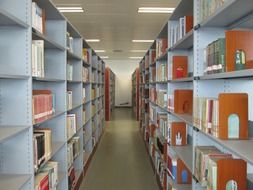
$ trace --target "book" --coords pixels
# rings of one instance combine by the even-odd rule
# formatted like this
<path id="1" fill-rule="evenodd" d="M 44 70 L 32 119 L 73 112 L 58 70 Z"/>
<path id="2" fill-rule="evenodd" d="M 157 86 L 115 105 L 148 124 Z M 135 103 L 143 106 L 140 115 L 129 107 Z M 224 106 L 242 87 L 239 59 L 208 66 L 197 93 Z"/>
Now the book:
<path id="1" fill-rule="evenodd" d="M 175 113 L 184 114 L 188 114 L 192 115 L 193 107 L 193 90 L 180 90 L 178 89 L 174 91 L 174 111 Z"/>
<path id="2" fill-rule="evenodd" d="M 86 101 L 86 88 L 83 88 L 82 93 L 82 95 L 83 103 L 87 102 Z"/>
<path id="3" fill-rule="evenodd" d="M 167 132 L 168 134 L 167 129 L 168 124 L 167 117 L 167 113 L 159 112 L 157 114 L 157 122 L 160 135 L 165 139 L 167 139 Z"/>
<path id="4" fill-rule="evenodd" d="M 32 2 L 32 26 L 34 29 L 42 34 L 44 34 L 46 29 L 45 28 L 45 21 L 46 19 L 45 10 L 40 8 L 37 4 L 36 2 Z"/>
<path id="5" fill-rule="evenodd" d="M 187 144 L 187 131 L 186 124 L 183 122 L 169 122 L 168 125 L 168 143 L 173 146 L 183 146 Z"/>
<path id="6" fill-rule="evenodd" d="M 45 77 L 44 64 L 44 40 L 32 40 L 32 76 L 35 77 L 41 77 L 41 78 Z"/>
<path id="7" fill-rule="evenodd" d="M 77 129 L 76 122 L 76 114 L 67 114 L 67 139 L 69 139 L 75 134 L 76 134 Z"/>
<path id="8" fill-rule="evenodd" d="M 166 109 L 167 105 L 167 98 L 168 100 L 167 95 L 167 90 L 157 90 L 156 93 L 156 97 L 157 95 L 156 99 L 157 99 L 156 103 L 161 107 Z"/>
<path id="9" fill-rule="evenodd" d="M 39 173 L 39 174 L 35 176 L 35 190 L 50 190 L 49 187 L 49 183 L 48 172 L 43 172 Z"/>
<path id="10" fill-rule="evenodd" d="M 156 67 L 156 81 L 159 82 L 167 81 L 169 79 L 167 78 L 168 72 L 168 64 L 165 62 L 162 63 L 157 65 L 159 66 Z"/>
<path id="11" fill-rule="evenodd" d="M 67 63 L 67 80 L 72 81 L 73 79 L 73 65 L 69 63 Z"/>
<path id="12" fill-rule="evenodd" d="M 75 170 L 73 166 L 72 165 L 70 169 L 69 167 L 68 174 L 68 182 L 69 186 L 67 187 L 69 187 L 68 190 L 72 190 L 74 187 L 76 183 L 76 181 Z"/>
<path id="13" fill-rule="evenodd" d="M 89 72 L 88 68 L 83 67 L 82 70 L 82 81 L 85 82 L 89 82 Z"/>
<path id="14" fill-rule="evenodd" d="M 72 53 L 74 53 L 74 39 L 70 34 L 68 31 L 66 34 L 67 38 L 66 36 L 67 43 L 66 41 L 68 51 Z"/>
<path id="15" fill-rule="evenodd" d="M 37 133 L 33 134 L 33 139 L 34 155 L 34 165 L 35 171 L 37 171 L 41 165 L 45 162 L 46 158 L 45 151 L 45 137 L 43 133 L 38 133 L 36 134 Z"/>
<path id="16" fill-rule="evenodd" d="M 89 50 L 87 48 L 83 48 L 82 53 L 82 57 L 85 62 L 89 64 Z"/>
<path id="17" fill-rule="evenodd" d="M 188 57 L 186 56 L 173 56 L 172 61 L 173 61 L 172 66 L 173 64 L 173 74 L 172 78 L 173 80 L 181 78 L 186 78 L 188 75 Z"/>
<path id="18" fill-rule="evenodd" d="M 57 188 L 58 182 L 59 184 L 58 179 L 58 172 L 59 164 L 58 162 L 50 161 L 49 162 L 48 161 L 42 169 L 41 167 L 41 172 L 45 172 L 48 173 L 49 185 L 49 190 L 56 190 Z"/>
<path id="19" fill-rule="evenodd" d="M 68 110 L 72 109 L 73 105 L 73 92 L 70 90 L 68 90 L 67 93 L 67 110 Z"/>
<path id="20" fill-rule="evenodd" d="M 165 38 L 158 38 L 156 41 L 156 59 L 162 56 L 166 53 L 168 46 L 168 40 Z"/>

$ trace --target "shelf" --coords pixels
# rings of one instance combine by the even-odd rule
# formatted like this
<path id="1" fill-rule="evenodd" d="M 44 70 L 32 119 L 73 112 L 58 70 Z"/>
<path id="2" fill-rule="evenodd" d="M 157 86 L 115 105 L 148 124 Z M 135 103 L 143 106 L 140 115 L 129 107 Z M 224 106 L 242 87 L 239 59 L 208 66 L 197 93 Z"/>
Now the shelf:
<path id="1" fill-rule="evenodd" d="M 80 81 L 76 80 L 75 80 L 67 80 L 68 83 L 82 83 L 81 79 Z"/>
<path id="2" fill-rule="evenodd" d="M 170 48 L 169 47 L 169 51 L 178 50 L 185 50 L 189 49 L 193 47 L 193 30 L 192 30 L 189 32 L 182 38 L 178 41 Z"/>
<path id="3" fill-rule="evenodd" d="M 33 124 L 34 125 L 40 125 L 55 118 L 65 113 L 65 111 L 56 111 L 51 117 L 41 122 Z"/>
<path id="4" fill-rule="evenodd" d="M 193 147 L 190 145 L 186 145 L 188 146 L 170 146 L 170 148 L 172 148 L 176 153 L 179 158 L 183 161 L 186 166 L 191 172 L 192 174 L 193 172 L 193 165 L 192 167 L 193 159 Z"/>
<path id="5" fill-rule="evenodd" d="M 167 84 L 169 82 L 167 81 L 157 81 L 154 83 L 159 84 Z"/>
<path id="6" fill-rule="evenodd" d="M 61 141 L 57 142 L 52 142 L 52 152 L 51 159 L 65 144 L 65 142 L 59 142 Z"/>
<path id="7" fill-rule="evenodd" d="M 84 82 L 83 80 L 83 84 L 86 85 L 90 84 L 90 82 Z"/>
<path id="8" fill-rule="evenodd" d="M 170 112 L 170 113 L 179 119 L 183 121 L 189 125 L 194 126 L 193 121 L 193 117 L 191 115 L 185 114 L 179 114 L 172 112 Z"/>
<path id="9" fill-rule="evenodd" d="M 34 29 L 31 30 L 33 30 L 32 35 L 32 39 L 35 40 L 44 40 L 44 47 L 48 49 L 58 49 L 62 51 L 65 51 L 66 49 L 65 47 L 61 45 L 56 42 L 55 42 L 42 34 Z"/>
<path id="10" fill-rule="evenodd" d="M 211 135 L 201 131 L 200 132 L 211 139 L 217 143 L 221 145 L 228 150 L 231 151 L 232 154 L 236 155 L 241 158 L 248 162 L 252 165 L 253 165 L 253 152 L 248 150 L 251 150 L 253 146 L 253 139 L 247 140 L 222 140 L 215 137 Z"/>
<path id="11" fill-rule="evenodd" d="M 170 178 L 172 177 L 166 178 L 170 181 L 168 181 L 173 187 L 174 188 L 177 190 L 191 190 L 192 189 L 192 185 L 190 184 L 178 184 L 174 181 Z M 166 172 L 171 173 L 169 171 Z"/>
<path id="12" fill-rule="evenodd" d="M 200 26 L 203 27 L 227 27 L 230 25 L 240 21 L 243 17 L 249 14 L 253 9 L 253 5 L 252 0 L 244 0 L 243 2 L 239 0 L 229 0 L 231 1 L 226 1 L 222 7 L 218 8 L 218 10 L 214 11 L 216 12 L 207 18 L 207 19 L 200 23 Z M 238 11 L 238 10 L 242 10 L 243 11 Z"/>
<path id="13" fill-rule="evenodd" d="M 172 14 L 170 18 L 170 20 L 177 20 L 181 17 L 182 17 L 186 15 L 193 15 L 193 0 L 181 0 L 181 1 Z"/>
<path id="14" fill-rule="evenodd" d="M 79 104 L 73 104 L 71 109 L 66 110 L 69 112 L 72 111 L 77 108 L 83 105 L 83 103 Z"/>
<path id="15" fill-rule="evenodd" d="M 6 189 L 11 190 L 15 190 L 20 189 L 33 177 L 30 175 L 24 175 L 18 174 L 14 175 L 10 174 L 0 174 L 0 183 L 1 189 L 8 190 Z"/>
<path id="16" fill-rule="evenodd" d="M 12 75 L 0 74 L 0 79 L 15 79 L 13 80 L 19 79 L 24 80 L 29 79 L 30 76 L 26 75 Z"/>
<path id="17" fill-rule="evenodd" d="M 30 128 L 30 126 L 0 126 L 0 143 L 4 142 L 4 141 L 9 139 L 10 138 L 15 136 L 21 133 Z"/>
<path id="18" fill-rule="evenodd" d="M 17 26 L 23 28 L 28 28 L 29 26 L 29 25 L 22 21 L 18 18 L 14 16 L 6 11 L 2 9 L 0 9 L 0 26 Z"/>
<path id="19" fill-rule="evenodd" d="M 33 77 L 34 82 L 35 81 L 46 82 L 65 82 L 65 80 L 63 79 L 49 78 L 43 77 L 45 78 L 37 77 Z"/>
<path id="20" fill-rule="evenodd" d="M 173 80 L 169 80 L 170 83 L 174 83 L 183 82 L 193 82 L 194 78 L 192 77 L 189 77 L 185 78 L 175 79 Z"/>
<path id="21" fill-rule="evenodd" d="M 242 70 L 238 71 L 228 72 L 213 74 L 206 75 L 197 77 L 197 79 L 203 80 L 207 80 L 222 79 L 239 78 L 253 78 L 253 69 L 245 69 L 247 70 Z"/>
<path id="22" fill-rule="evenodd" d="M 83 59 L 79 56 L 73 53 L 68 50 L 67 53 L 68 59 L 81 60 Z"/>

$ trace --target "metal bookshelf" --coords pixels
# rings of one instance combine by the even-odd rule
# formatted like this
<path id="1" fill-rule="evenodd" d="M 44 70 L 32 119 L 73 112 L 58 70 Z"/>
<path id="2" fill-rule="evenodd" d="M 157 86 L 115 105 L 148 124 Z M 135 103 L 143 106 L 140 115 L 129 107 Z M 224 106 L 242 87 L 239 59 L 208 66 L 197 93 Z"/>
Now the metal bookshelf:
<path id="1" fill-rule="evenodd" d="M 154 63 L 150 59 L 148 68 L 145 67 L 145 56 L 150 55 L 151 50 L 156 49 L 154 42 L 141 61 L 139 66 L 140 72 L 141 84 L 139 89 L 141 98 L 145 103 L 140 105 L 140 122 L 141 132 L 148 150 L 152 165 L 156 167 L 155 160 L 150 149 L 154 143 L 154 138 L 147 138 L 147 134 L 150 135 L 152 125 L 157 125 L 156 120 L 156 115 L 151 119 L 150 114 L 146 109 L 145 106 L 152 107 L 156 112 L 166 112 L 168 121 L 181 121 L 187 124 L 188 145 L 180 147 L 168 145 L 168 149 L 172 151 L 181 159 L 192 174 L 192 184 L 186 185 L 178 184 L 171 178 L 167 168 L 167 179 L 166 187 L 159 179 L 158 182 L 163 190 L 167 190 L 171 186 L 178 190 L 188 189 L 201 190 L 206 189 L 199 184 L 194 175 L 194 150 L 196 146 L 208 145 L 212 145 L 224 152 L 232 154 L 234 158 L 239 158 L 247 161 L 247 171 L 248 175 L 247 190 L 253 189 L 252 170 L 253 172 L 253 155 L 250 148 L 253 144 L 252 140 L 253 134 L 252 125 L 253 117 L 252 104 L 253 98 L 252 83 L 252 69 L 222 73 L 204 75 L 204 48 L 210 43 L 217 39 L 225 36 L 225 31 L 229 29 L 243 28 L 252 29 L 253 25 L 253 5 L 251 0 L 239 1 L 241 0 L 228 0 L 210 16 L 202 21 L 200 20 L 201 0 L 181 0 L 181 1 L 159 34 L 157 39 L 164 37 L 168 39 L 168 52 L 166 61 L 168 65 L 168 80 L 165 84 L 151 80 L 152 68 L 156 68 L 162 60 L 158 58 Z M 174 90 L 179 89 L 193 89 L 193 97 L 208 97 L 217 98 L 219 93 L 228 92 L 247 93 L 249 96 L 249 120 L 250 138 L 247 140 L 221 140 L 200 130 L 194 126 L 194 109 L 192 115 L 182 114 L 177 114 L 160 105 L 156 102 L 151 101 L 150 97 L 145 97 L 144 92 L 145 87 L 147 89 L 156 88 L 156 90 L 167 90 L 167 95 L 173 94 Z M 179 18 L 188 15 L 194 15 L 194 21 L 193 29 L 180 39 L 173 45 L 170 44 L 170 36 L 171 28 L 178 22 Z M 188 77 L 180 79 L 172 79 L 172 57 L 175 55 L 183 55 L 188 57 Z M 146 73 L 149 77 L 147 81 L 145 77 Z M 165 140 L 164 144 L 168 144 Z"/>
<path id="2" fill-rule="evenodd" d="M 105 92 L 105 115 L 106 121 L 109 121 L 111 117 L 111 115 L 115 107 L 115 75 L 109 67 L 106 67 L 105 72 Z"/>
<path id="3" fill-rule="evenodd" d="M 105 64 L 103 60 L 98 57 L 72 24 L 61 14 L 50 0 L 42 0 L 36 1 L 39 7 L 45 9 L 46 19 L 46 30 L 44 35 L 38 32 L 31 26 L 32 14 L 31 16 L 32 1 L 28 0 L 3 0 L 0 4 L 0 32 L 1 30 L 0 42 L 1 46 L 5 47 L 0 53 L 1 58 L 0 63 L 0 141 L 1 145 L 0 162 L 0 185 L 2 189 L 23 190 L 34 189 L 35 179 L 34 173 L 33 148 L 33 129 L 46 127 L 52 129 L 52 154 L 50 160 L 59 162 L 58 184 L 57 190 L 65 190 L 69 189 L 67 160 L 67 146 L 68 140 L 66 130 L 66 118 L 68 113 L 75 113 L 77 116 L 77 133 L 73 136 L 79 136 L 81 152 L 75 159 L 73 165 L 75 169 L 76 177 L 76 187 L 73 189 L 78 189 L 83 176 L 84 169 L 88 167 L 84 160 L 84 152 L 91 154 L 96 150 L 94 148 L 102 135 L 104 123 L 104 101 L 103 97 Z M 56 96 L 56 111 L 51 117 L 42 122 L 33 124 L 32 119 L 32 89 L 50 89 Z M 31 69 L 32 62 L 31 58 L 32 40 L 43 40 L 45 55 L 44 59 L 45 77 L 33 77 Z M 95 121 L 96 134 L 89 133 L 92 131 L 90 91 L 91 93 L 91 68 L 95 65 L 101 71 L 96 73 L 97 84 L 96 88 L 100 88 L 100 92 L 97 92 L 99 97 L 96 101 L 97 108 L 99 111 L 95 113 Z M 68 110 L 66 104 L 66 94 L 67 90 L 73 90 L 73 108 Z M 73 80 L 69 81 L 66 77 L 66 64 L 70 62 L 73 66 Z M 89 57 L 97 57 L 96 60 L 90 59 L 88 64 L 82 57 L 83 48 L 87 48 L 89 52 Z M 83 66 L 89 69 L 89 81 L 83 83 L 82 78 L 82 68 Z M 73 52 L 67 49 L 67 32 L 69 32 L 73 38 Z M 83 88 L 86 88 L 86 104 L 83 104 Z M 83 109 L 85 109 L 85 121 L 83 115 Z M 89 135 L 84 134 L 84 130 Z"/>

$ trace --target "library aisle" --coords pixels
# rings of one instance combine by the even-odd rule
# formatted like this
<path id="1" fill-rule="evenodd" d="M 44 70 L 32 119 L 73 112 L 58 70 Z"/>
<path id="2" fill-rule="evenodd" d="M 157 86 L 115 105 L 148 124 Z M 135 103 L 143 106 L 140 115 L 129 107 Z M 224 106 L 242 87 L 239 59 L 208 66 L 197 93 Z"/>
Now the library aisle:
<path id="1" fill-rule="evenodd" d="M 125 108 L 117 108 L 113 113 L 111 121 L 106 123 L 105 131 L 100 143 L 89 168 L 80 190 L 130 190 L 158 190 L 157 184 L 153 170 L 146 152 L 145 146 L 139 132 L 138 124 L 135 120 L 131 109 Z"/>

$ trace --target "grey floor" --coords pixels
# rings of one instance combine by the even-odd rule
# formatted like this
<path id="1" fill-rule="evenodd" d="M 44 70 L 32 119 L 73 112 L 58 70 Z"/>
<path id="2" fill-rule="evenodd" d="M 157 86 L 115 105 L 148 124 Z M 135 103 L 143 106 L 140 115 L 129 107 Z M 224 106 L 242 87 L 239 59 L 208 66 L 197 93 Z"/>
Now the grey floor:
<path id="1" fill-rule="evenodd" d="M 111 121 L 106 123 L 105 132 L 103 136 L 89 168 L 82 184 L 80 190 L 158 190 L 158 188 L 154 174 L 142 139 L 141 138 L 138 127 L 138 123 L 134 119 L 131 109 L 125 108 L 115 109 L 115 110 Z"/>

